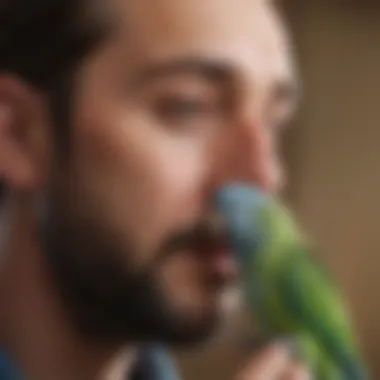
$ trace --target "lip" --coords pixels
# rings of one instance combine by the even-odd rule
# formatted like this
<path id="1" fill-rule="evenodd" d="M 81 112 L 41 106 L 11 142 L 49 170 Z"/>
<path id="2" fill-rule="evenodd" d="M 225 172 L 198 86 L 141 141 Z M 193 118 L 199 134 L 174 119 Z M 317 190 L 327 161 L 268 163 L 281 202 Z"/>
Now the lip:
<path id="1" fill-rule="evenodd" d="M 208 262 L 214 275 L 215 275 L 228 281 L 233 280 L 237 277 L 238 271 L 238 265 L 231 251 L 225 248 L 219 248 L 211 251 L 208 255 Z"/>

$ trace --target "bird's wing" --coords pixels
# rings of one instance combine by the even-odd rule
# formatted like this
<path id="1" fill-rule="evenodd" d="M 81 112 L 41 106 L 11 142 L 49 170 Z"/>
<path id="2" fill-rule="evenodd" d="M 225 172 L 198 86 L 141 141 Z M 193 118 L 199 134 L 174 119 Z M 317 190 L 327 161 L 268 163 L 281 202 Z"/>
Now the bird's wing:
<path id="1" fill-rule="evenodd" d="M 317 260 L 311 258 L 303 252 L 298 252 L 301 254 L 295 255 L 293 251 L 278 269 L 278 275 L 276 281 L 279 293 L 284 301 L 284 306 L 292 318 L 302 327 L 312 335 L 329 354 L 335 356 L 338 360 L 340 355 L 346 355 L 355 351 L 355 341 L 353 332 L 347 310 L 337 289 L 331 278 L 323 267 Z"/>

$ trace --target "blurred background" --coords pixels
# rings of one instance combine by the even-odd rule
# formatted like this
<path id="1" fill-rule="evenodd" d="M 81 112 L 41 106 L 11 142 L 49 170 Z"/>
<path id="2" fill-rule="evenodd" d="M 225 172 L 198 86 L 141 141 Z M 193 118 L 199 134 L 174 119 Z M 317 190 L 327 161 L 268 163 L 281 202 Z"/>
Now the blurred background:
<path id="1" fill-rule="evenodd" d="M 309 232 L 320 248 L 320 254 L 335 275 L 346 297 L 362 342 L 364 353 L 370 365 L 374 379 L 380 379 L 380 288 L 380 203 L 378 197 L 380 193 L 380 2 L 365 0 L 286 0 L 282 6 L 294 38 L 303 85 L 303 99 L 297 120 L 284 141 L 284 149 L 289 175 L 289 185 L 285 195 L 305 228 Z M 228 330 L 204 349 L 193 354 L 179 355 L 179 362 L 186 380 L 230 380 L 243 360 L 247 358 L 247 353 L 238 348 L 237 337 L 243 333 L 244 315 L 236 315 Z"/>

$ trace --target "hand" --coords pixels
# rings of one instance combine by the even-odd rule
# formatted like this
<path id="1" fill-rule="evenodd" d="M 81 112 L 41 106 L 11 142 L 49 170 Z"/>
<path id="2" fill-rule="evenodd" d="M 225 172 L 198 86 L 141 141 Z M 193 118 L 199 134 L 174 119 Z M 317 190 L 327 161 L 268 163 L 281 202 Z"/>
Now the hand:
<path id="1" fill-rule="evenodd" d="M 240 373 L 236 376 L 234 380 L 309 380 L 312 378 L 305 367 L 298 363 L 296 363 L 287 349 L 278 345 L 269 348 L 254 356 L 245 366 Z"/>

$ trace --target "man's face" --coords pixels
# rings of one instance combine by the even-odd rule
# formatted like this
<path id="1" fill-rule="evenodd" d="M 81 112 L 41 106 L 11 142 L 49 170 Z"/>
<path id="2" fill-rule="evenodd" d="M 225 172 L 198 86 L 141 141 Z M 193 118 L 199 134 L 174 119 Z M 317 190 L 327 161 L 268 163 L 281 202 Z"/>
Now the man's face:
<path id="1" fill-rule="evenodd" d="M 49 180 L 42 217 L 47 256 L 63 295 L 67 298 L 76 317 L 90 333 L 163 340 L 179 343 L 198 340 L 213 329 L 220 309 L 220 300 L 226 285 L 232 279 L 233 267 L 211 227 L 212 197 L 219 187 L 230 181 L 247 181 L 271 191 L 277 187 L 279 170 L 276 148 L 279 131 L 289 116 L 291 108 L 288 87 L 292 85 L 292 73 L 285 39 L 271 7 L 265 0 L 155 0 L 131 0 L 114 3 L 120 24 L 116 35 L 83 62 L 75 84 L 74 115 L 70 130 L 72 139 L 67 161 L 54 170 Z"/>

